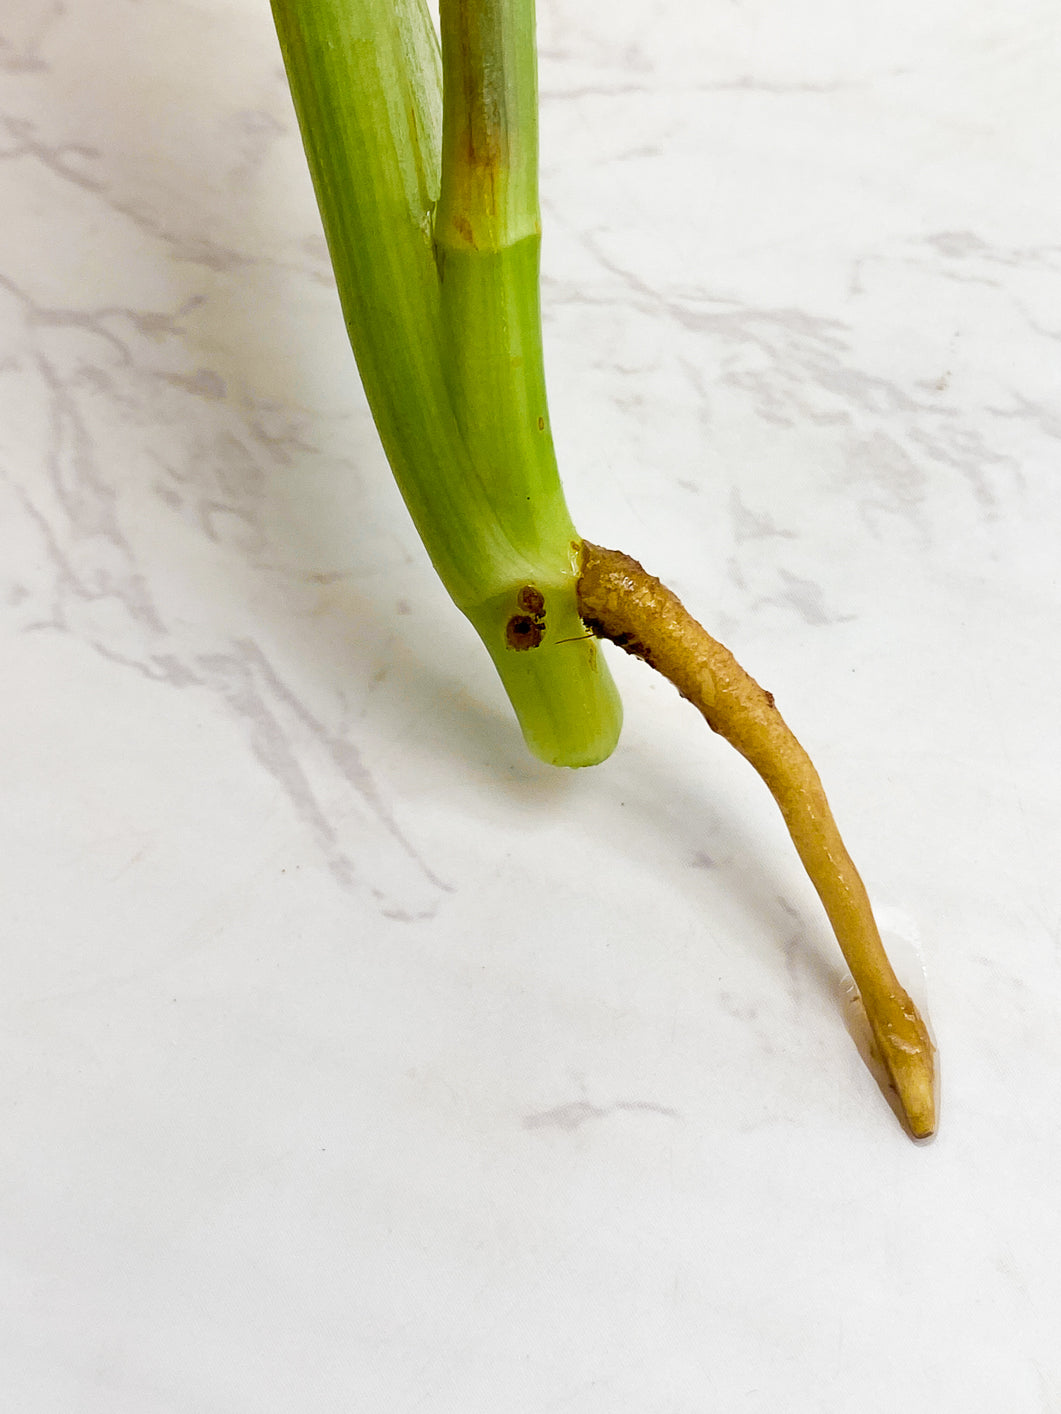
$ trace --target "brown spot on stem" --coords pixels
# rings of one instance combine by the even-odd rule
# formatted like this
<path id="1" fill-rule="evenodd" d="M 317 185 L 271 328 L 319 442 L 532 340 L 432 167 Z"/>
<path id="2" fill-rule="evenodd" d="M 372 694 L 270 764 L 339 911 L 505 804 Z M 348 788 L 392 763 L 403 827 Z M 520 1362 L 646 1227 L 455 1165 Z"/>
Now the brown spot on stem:
<path id="1" fill-rule="evenodd" d="M 452 223 L 455 230 L 472 249 L 477 249 L 475 235 L 470 220 L 462 211 L 456 211 L 452 217 Z"/>
<path id="2" fill-rule="evenodd" d="M 525 651 L 538 647 L 544 637 L 545 627 L 539 618 L 525 614 L 512 615 L 506 625 L 506 641 L 509 648 L 519 651 Z"/>
<path id="3" fill-rule="evenodd" d="M 518 590 L 517 601 L 518 607 L 533 616 L 540 617 L 544 615 L 545 603 L 544 597 L 534 585 L 527 585 Z"/>

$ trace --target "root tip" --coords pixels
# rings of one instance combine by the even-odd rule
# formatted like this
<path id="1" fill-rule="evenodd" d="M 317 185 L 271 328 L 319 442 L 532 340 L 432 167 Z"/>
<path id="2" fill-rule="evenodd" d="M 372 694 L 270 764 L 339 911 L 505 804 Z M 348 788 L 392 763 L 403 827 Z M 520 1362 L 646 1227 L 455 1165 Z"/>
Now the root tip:
<path id="1" fill-rule="evenodd" d="M 925 1025 L 915 1006 L 904 993 L 896 1006 L 889 1008 L 889 1015 L 871 1026 L 880 1057 L 898 1097 L 899 1104 L 912 1138 L 921 1139 L 930 1137 L 937 1129 L 937 1077 L 934 1047 Z"/>

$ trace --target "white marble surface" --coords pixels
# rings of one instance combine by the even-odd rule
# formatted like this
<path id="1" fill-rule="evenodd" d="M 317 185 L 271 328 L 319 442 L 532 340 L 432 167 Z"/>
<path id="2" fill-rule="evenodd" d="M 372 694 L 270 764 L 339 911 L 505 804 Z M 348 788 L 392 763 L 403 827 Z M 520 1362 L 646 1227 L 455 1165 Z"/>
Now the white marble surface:
<path id="1" fill-rule="evenodd" d="M 896 0 L 886 8 L 802 0 L 542 1 L 544 291 L 554 422 L 576 520 L 665 575 L 769 688 L 814 755 L 885 924 L 920 950 L 944 1072 L 942 1129 L 928 1147 L 906 1140 L 844 1030 L 839 956 L 771 803 L 748 769 L 638 663 L 618 662 L 628 722 L 616 757 L 595 772 L 555 773 L 527 758 L 483 653 L 434 580 L 389 479 L 346 344 L 265 0 L 9 0 L 0 19 L 0 869 L 0 1391 L 12 1414 L 672 1414 L 910 1410 L 970 1414 L 1061 1409 L 1059 709 L 1061 378 L 1061 205 L 1056 176 L 1061 28 L 1055 0 Z"/>

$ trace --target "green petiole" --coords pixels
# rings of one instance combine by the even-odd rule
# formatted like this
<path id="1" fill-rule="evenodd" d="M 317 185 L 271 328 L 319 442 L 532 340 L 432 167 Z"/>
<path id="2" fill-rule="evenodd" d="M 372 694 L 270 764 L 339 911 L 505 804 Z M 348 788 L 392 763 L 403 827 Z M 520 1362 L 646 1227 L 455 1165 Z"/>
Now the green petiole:
<path id="1" fill-rule="evenodd" d="M 531 750 L 549 763 L 572 766 L 594 764 L 612 752 L 621 726 L 620 700 L 596 642 L 582 629 L 576 592 L 581 545 L 564 500 L 550 432 L 543 371 L 538 287 L 537 104 L 533 5 L 525 0 L 443 0 L 441 53 L 423 0 L 273 0 L 273 11 L 354 352 L 377 427 L 403 497 L 442 582 L 480 634 L 502 679 Z M 442 118 L 443 66 L 449 103 Z"/>

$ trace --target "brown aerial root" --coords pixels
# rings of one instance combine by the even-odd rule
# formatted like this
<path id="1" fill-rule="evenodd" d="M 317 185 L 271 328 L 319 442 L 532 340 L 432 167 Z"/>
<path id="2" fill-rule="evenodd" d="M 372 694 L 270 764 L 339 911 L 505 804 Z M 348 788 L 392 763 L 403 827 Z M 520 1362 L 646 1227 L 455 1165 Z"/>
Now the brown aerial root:
<path id="1" fill-rule="evenodd" d="M 686 610 L 676 596 L 628 556 L 583 542 L 579 597 L 581 614 L 589 630 L 642 658 L 669 679 L 702 714 L 710 727 L 733 745 L 759 773 L 777 802 L 799 855 L 825 909 L 862 1000 L 873 1039 L 913 1137 L 924 1138 L 936 1128 L 935 1050 L 915 1005 L 900 984 L 883 947 L 865 887 L 841 839 L 816 770 L 774 705 L 774 700 Z"/>

